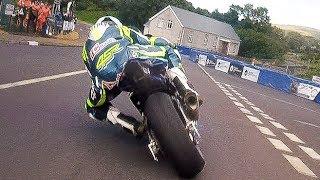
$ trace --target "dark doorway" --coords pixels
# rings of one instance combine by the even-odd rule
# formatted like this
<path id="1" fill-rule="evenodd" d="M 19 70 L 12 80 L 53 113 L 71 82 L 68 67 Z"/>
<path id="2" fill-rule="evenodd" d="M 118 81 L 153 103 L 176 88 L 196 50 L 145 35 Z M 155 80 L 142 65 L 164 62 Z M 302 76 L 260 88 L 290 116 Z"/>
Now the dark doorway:
<path id="1" fill-rule="evenodd" d="M 220 41 L 220 49 L 219 47 L 220 52 L 224 54 L 228 54 L 228 48 L 229 42 L 224 41 Z"/>

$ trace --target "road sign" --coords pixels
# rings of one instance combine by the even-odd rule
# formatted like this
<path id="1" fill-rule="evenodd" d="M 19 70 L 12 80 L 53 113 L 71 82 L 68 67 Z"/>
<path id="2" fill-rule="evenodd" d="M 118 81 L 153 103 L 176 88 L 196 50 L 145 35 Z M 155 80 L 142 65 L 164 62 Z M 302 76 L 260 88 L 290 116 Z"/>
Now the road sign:
<path id="1" fill-rule="evenodd" d="M 11 11 L 13 14 L 12 8 L 12 4 L 13 4 L 11 0 L 1 0 L 1 5 L 2 3 L 1 7 L 0 16 L 0 25 L 7 28 L 9 27 L 10 18 L 9 17 L 7 14 L 11 14 L 12 16 Z M 9 5 L 9 6 L 6 5 L 10 4 Z M 13 8 L 14 10 L 14 5 Z"/>

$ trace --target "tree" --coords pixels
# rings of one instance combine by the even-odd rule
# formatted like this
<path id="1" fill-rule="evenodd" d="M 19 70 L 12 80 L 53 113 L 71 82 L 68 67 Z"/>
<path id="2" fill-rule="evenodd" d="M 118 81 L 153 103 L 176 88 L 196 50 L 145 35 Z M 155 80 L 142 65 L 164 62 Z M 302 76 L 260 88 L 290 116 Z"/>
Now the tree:
<path id="1" fill-rule="evenodd" d="M 242 41 L 240 47 L 240 55 L 243 56 L 252 58 L 253 57 L 264 59 L 275 59 L 280 58 L 285 54 L 286 50 L 286 46 L 285 42 L 278 40 L 267 34 L 260 32 L 258 32 L 253 29 L 239 29 L 238 28 L 237 33 Z"/>
<path id="2" fill-rule="evenodd" d="M 220 13 L 218 10 L 219 9 L 215 9 L 211 14 L 210 17 L 219 21 L 221 21 L 225 22 L 225 19 L 224 14 Z"/>

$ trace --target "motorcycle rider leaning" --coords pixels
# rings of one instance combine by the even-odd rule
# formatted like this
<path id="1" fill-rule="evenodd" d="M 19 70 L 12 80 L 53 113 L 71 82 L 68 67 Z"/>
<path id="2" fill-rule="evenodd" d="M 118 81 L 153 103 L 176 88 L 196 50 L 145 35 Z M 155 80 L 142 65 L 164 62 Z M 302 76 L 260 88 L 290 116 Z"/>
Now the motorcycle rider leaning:
<path id="1" fill-rule="evenodd" d="M 91 29 L 88 40 L 86 42 L 83 48 L 82 57 L 87 70 L 92 80 L 92 84 L 89 95 L 85 104 L 86 109 L 90 117 L 102 121 L 109 121 L 114 124 L 118 124 L 136 136 L 141 136 L 144 132 L 145 125 L 134 118 L 126 115 L 117 110 L 111 103 L 112 100 L 121 93 L 122 80 L 123 76 L 122 72 L 126 63 L 133 57 L 142 59 L 153 58 L 161 59 L 165 63 L 167 63 L 168 73 L 171 80 L 175 79 L 180 81 L 180 84 L 183 84 L 184 88 L 197 94 L 194 90 L 189 87 L 181 62 L 181 58 L 178 51 L 174 49 L 174 45 L 164 38 L 156 37 L 152 37 L 148 38 L 140 33 L 123 25 L 118 19 L 110 16 L 106 16 L 99 19 Z"/>

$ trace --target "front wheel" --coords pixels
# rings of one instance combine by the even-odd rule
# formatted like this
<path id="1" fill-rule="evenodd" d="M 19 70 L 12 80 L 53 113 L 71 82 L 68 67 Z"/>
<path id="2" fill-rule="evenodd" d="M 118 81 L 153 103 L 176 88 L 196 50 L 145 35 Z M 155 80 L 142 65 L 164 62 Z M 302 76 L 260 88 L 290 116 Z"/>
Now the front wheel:
<path id="1" fill-rule="evenodd" d="M 203 158 L 201 153 L 194 144 L 189 137 L 189 134 L 181 120 L 169 95 L 164 93 L 159 92 L 151 95 L 147 100 L 145 104 L 144 114 L 145 114 L 148 120 L 150 128 L 153 130 L 157 139 L 158 140 L 163 151 L 171 160 L 173 164 L 176 168 L 180 176 L 189 178 L 197 175 L 204 168 L 205 162 Z"/>

